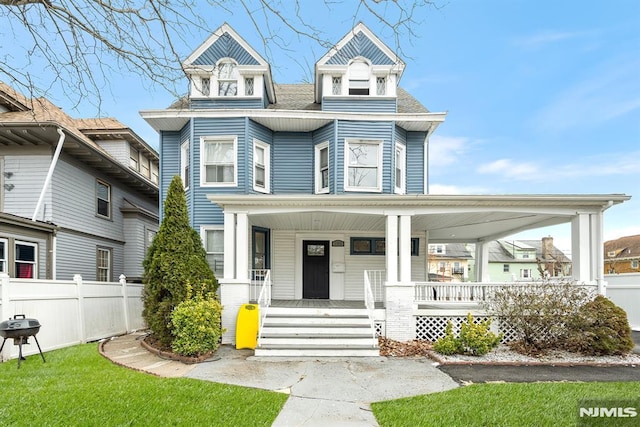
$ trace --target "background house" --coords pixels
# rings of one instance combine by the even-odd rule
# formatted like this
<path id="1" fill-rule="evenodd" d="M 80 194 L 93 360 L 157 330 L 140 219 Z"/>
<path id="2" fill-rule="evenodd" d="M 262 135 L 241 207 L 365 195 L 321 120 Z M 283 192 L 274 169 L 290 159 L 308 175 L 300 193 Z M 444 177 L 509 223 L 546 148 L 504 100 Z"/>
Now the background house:
<path id="1" fill-rule="evenodd" d="M 473 263 L 468 263 L 473 257 L 471 251 L 467 249 L 467 245 L 460 243 L 446 243 L 442 244 L 428 244 L 428 267 L 429 279 L 433 281 L 456 282 L 461 282 L 468 281 L 469 277 L 469 266 Z"/>
<path id="2" fill-rule="evenodd" d="M 545 237 L 540 240 L 522 240 L 518 241 L 508 240 L 493 241 L 489 243 L 489 273 L 491 281 L 504 282 L 519 280 L 536 280 L 544 277 L 571 277 L 571 261 L 564 253 L 554 246 L 552 237 Z M 471 276 L 474 281 L 475 268 L 471 267 Z"/>
<path id="3" fill-rule="evenodd" d="M 76 274 L 81 274 L 85 280 L 115 281 L 121 273 L 133 280 L 142 278 L 142 262 L 146 249 L 158 228 L 158 192 L 159 158 L 157 152 L 123 124 L 114 119 L 73 119 L 45 98 L 31 99 L 23 96 L 4 83 L 0 83 L 0 270 L 14 277 L 49 279 L 70 279 Z"/>
<path id="4" fill-rule="evenodd" d="M 614 240 L 608 241 L 604 243 L 604 269 L 607 274 L 636 273 L 640 273 L 640 235 L 627 236 Z"/>

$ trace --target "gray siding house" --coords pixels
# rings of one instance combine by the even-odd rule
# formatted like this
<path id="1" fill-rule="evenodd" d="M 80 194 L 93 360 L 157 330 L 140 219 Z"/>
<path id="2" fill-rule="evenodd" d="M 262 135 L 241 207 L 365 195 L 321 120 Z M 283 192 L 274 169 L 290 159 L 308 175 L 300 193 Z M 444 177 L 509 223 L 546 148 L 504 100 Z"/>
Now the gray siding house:
<path id="1" fill-rule="evenodd" d="M 445 119 L 446 113 L 430 111 L 398 85 L 406 64 L 361 22 L 315 63 L 315 81 L 310 84 L 275 84 L 269 63 L 227 24 L 222 25 L 182 63 L 190 80 L 189 94 L 166 109 L 141 111 L 141 115 L 160 135 L 160 199 L 165 197 L 169 183 L 176 174 L 183 178 L 192 226 L 201 233 L 211 267 L 221 284 L 220 293 L 223 307 L 224 342 L 235 343 L 236 317 L 243 304 L 258 301 L 261 315 L 256 355 L 368 355 L 377 353 L 376 333 L 398 340 L 415 339 L 417 295 L 430 298 L 443 292 L 417 291 L 430 286 L 428 245 L 439 243 L 475 243 L 477 279 L 480 283 L 488 277 L 488 243 L 519 231 L 568 222 L 573 223 L 574 249 L 574 274 L 578 280 L 596 283 L 602 279 L 602 211 L 629 198 L 624 195 L 427 195 L 428 139 Z M 363 317 L 364 328 L 354 327 Z"/>
<path id="2" fill-rule="evenodd" d="M 0 82 L 0 223 L 0 271 L 13 277 L 67 280 L 80 273 L 85 280 L 114 281 L 123 273 L 131 280 L 140 280 L 142 276 L 142 260 L 150 241 L 158 229 L 158 198 L 159 158 L 157 153 L 130 129 L 113 118 L 75 120 L 44 98 L 29 99 Z"/>

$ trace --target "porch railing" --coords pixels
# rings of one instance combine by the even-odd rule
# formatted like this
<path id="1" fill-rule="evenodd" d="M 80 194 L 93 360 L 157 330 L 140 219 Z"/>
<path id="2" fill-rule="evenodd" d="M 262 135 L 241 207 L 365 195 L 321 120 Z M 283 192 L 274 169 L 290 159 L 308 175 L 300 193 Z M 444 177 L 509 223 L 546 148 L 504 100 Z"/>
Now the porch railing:
<path id="1" fill-rule="evenodd" d="M 377 342 L 376 332 L 374 320 L 375 312 L 375 299 L 371 284 L 370 277 L 367 271 L 364 271 L 364 295 L 365 303 L 371 328 L 373 341 L 373 345 L 376 346 Z"/>
<path id="2" fill-rule="evenodd" d="M 559 282 L 557 281 L 549 281 L 545 282 L 535 281 L 522 281 L 518 282 L 465 282 L 461 283 L 449 282 L 415 282 L 415 295 L 414 300 L 416 304 L 435 303 L 450 304 L 457 303 L 480 303 L 488 301 L 496 290 L 506 287 L 525 286 L 530 287 L 543 286 Z M 593 285 L 581 284 L 581 286 L 594 287 Z"/>
<path id="3" fill-rule="evenodd" d="M 259 319 L 258 341 L 262 335 L 262 330 L 264 322 L 267 312 L 267 310 L 271 303 L 271 285 L 270 270 L 264 270 L 264 274 L 262 284 L 259 295 L 257 299 L 257 303 L 259 307 Z"/>
<path id="4" fill-rule="evenodd" d="M 374 298 L 374 302 L 383 302 L 385 298 L 384 297 L 384 284 L 386 280 L 386 270 L 364 270 L 365 278 L 368 278 Z"/>
<path id="5" fill-rule="evenodd" d="M 250 295 L 249 296 L 251 302 L 257 302 L 263 285 L 267 274 L 271 270 L 265 269 L 249 269 L 250 286 L 249 291 Z"/>

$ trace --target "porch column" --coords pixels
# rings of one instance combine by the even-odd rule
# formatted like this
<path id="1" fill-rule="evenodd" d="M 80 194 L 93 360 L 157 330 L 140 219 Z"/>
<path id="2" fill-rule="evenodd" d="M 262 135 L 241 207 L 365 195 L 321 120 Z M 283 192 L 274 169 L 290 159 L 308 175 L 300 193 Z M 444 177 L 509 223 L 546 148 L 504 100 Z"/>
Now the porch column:
<path id="1" fill-rule="evenodd" d="M 236 213 L 236 221 L 237 225 L 236 234 L 236 279 L 245 281 L 249 279 L 248 264 L 249 251 L 248 250 L 249 244 L 248 239 L 249 235 L 248 230 L 248 216 L 246 212 Z"/>
<path id="2" fill-rule="evenodd" d="M 572 251 L 572 275 L 574 280 L 581 282 L 591 282 L 591 259 L 590 219 L 588 214 L 579 214 L 573 218 L 571 225 Z"/>
<path id="3" fill-rule="evenodd" d="M 604 276 L 604 252 L 603 229 L 603 212 L 598 212 L 600 213 L 590 215 L 591 223 L 591 263 L 592 279 L 597 282 L 598 289 L 598 293 L 604 296 L 606 295 L 606 282 Z"/>
<path id="4" fill-rule="evenodd" d="M 223 275 L 224 279 L 235 279 L 235 213 L 224 212 L 224 256 Z"/>
<path id="5" fill-rule="evenodd" d="M 399 243 L 400 247 L 399 254 L 399 270 L 400 282 L 411 282 L 411 216 L 407 215 L 401 215 L 399 225 Z"/>
<path id="6" fill-rule="evenodd" d="M 248 253 L 248 218 L 247 213 L 224 212 L 224 270 L 223 279 L 219 280 L 220 288 L 220 301 L 224 308 L 222 312 L 222 326 L 227 331 L 222 338 L 222 344 L 235 344 L 237 313 L 241 306 L 249 302 Z"/>
<path id="7" fill-rule="evenodd" d="M 386 228 L 386 240 L 385 244 L 386 249 L 385 253 L 387 282 L 398 282 L 398 256 L 397 258 L 398 250 L 398 215 L 387 215 Z"/>
<path id="8" fill-rule="evenodd" d="M 478 282 L 488 282 L 490 281 L 488 265 L 489 256 L 488 255 L 488 244 L 485 242 L 476 242 L 475 247 L 475 258 L 476 275 L 475 280 Z"/>
<path id="9" fill-rule="evenodd" d="M 385 286 L 386 336 L 391 339 L 399 341 L 407 341 L 415 338 L 414 302 L 414 287 L 411 281 L 410 236 L 411 220 L 409 216 L 400 215 L 400 233 L 398 233 L 398 215 L 387 215 L 386 238 L 386 255 L 387 279 Z M 400 237 L 400 280 L 398 280 L 398 237 Z"/>

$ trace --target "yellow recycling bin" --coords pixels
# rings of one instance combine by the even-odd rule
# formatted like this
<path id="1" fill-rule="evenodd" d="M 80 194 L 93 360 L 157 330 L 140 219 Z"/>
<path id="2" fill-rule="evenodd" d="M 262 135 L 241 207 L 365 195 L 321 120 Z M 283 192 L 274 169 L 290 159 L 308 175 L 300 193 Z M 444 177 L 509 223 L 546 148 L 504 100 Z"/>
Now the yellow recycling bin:
<path id="1" fill-rule="evenodd" d="M 257 345 L 257 339 L 259 324 L 259 306 L 256 304 L 243 304 L 240 308 L 238 313 L 236 327 L 236 349 L 242 349 L 244 348 L 255 349 Z"/>

